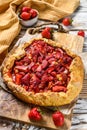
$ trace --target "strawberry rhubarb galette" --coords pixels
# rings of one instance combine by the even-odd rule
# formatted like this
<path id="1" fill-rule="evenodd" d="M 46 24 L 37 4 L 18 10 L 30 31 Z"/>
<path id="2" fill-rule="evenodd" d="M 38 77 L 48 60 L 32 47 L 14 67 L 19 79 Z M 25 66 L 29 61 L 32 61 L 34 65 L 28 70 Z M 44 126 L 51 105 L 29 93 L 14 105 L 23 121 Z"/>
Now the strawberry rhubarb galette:
<path id="1" fill-rule="evenodd" d="M 13 93 L 15 95 L 20 99 L 28 103 L 31 103 L 36 104 L 42 106 L 57 106 L 67 104 L 69 103 L 77 97 L 81 90 L 83 81 L 83 65 L 80 57 L 74 54 L 60 45 L 59 43 L 55 43 L 54 41 L 42 38 L 40 39 L 34 39 L 24 44 L 22 44 L 13 50 L 8 56 L 5 60 L 4 65 L 2 68 L 2 73 L 4 81 L 7 85 L 8 87 Z"/>

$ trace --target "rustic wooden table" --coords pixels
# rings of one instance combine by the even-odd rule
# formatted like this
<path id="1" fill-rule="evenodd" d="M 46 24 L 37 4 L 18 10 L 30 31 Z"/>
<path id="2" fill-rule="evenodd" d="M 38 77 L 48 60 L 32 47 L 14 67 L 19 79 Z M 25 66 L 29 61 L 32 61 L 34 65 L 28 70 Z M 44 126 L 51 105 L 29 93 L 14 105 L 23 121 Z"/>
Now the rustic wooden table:
<path id="1" fill-rule="evenodd" d="M 87 74 L 86 74 L 84 82 L 84 89 L 80 95 L 79 100 L 78 99 L 77 103 L 74 108 L 73 114 L 72 125 L 71 130 L 87 130 L 87 104 L 86 106 L 87 102 Z M 80 0 L 81 4 L 80 2 L 80 6 L 75 12 L 72 16 L 74 21 L 73 22 L 73 27 L 69 29 L 73 30 L 69 32 L 72 34 L 76 34 L 78 30 L 82 29 L 85 30 L 85 34 L 86 34 L 84 42 L 84 46 L 83 51 L 87 52 L 87 18 L 86 20 L 87 14 L 87 0 Z"/>
<path id="2" fill-rule="evenodd" d="M 87 87 L 86 89 L 87 83 L 87 75 L 85 76 L 84 85 L 84 89 L 82 93 L 81 93 L 78 101 L 77 102 L 77 103 L 74 108 L 73 115 L 71 130 L 87 130 L 87 104 L 86 106 L 87 102 Z M 79 7 L 72 16 L 73 20 L 73 26 L 68 27 L 68 29 L 72 30 L 69 32 L 72 34 L 78 35 L 77 34 L 78 30 L 82 29 L 85 30 L 85 36 L 86 34 L 85 38 L 83 51 L 87 52 L 87 0 L 80 0 L 80 2 L 81 2 Z M 0 130 L 48 130 L 44 128 L 38 128 L 34 126 L 30 126 L 25 124 L 12 122 L 13 121 L 8 121 L 4 119 L 0 118 Z M 18 39 L 19 38 L 23 36 L 26 30 L 26 29 L 23 28 L 19 35 L 14 41 L 14 44 Z"/>

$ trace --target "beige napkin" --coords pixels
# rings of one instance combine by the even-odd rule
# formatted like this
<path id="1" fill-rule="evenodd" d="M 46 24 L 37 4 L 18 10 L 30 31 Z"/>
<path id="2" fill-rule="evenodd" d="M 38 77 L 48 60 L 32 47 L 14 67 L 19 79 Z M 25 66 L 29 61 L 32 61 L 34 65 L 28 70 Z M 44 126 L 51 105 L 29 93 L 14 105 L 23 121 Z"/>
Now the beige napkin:
<path id="1" fill-rule="evenodd" d="M 79 0 L 71 0 L 73 1 L 69 0 L 0 0 L 0 65 L 3 60 L 7 52 L 8 48 L 14 39 L 18 34 L 20 31 L 21 27 L 19 23 L 18 16 L 17 18 L 16 11 L 24 5 L 29 6 L 38 10 L 39 12 L 39 18 L 53 21 L 56 21 L 60 19 L 73 13 L 75 9 L 79 6 Z"/>

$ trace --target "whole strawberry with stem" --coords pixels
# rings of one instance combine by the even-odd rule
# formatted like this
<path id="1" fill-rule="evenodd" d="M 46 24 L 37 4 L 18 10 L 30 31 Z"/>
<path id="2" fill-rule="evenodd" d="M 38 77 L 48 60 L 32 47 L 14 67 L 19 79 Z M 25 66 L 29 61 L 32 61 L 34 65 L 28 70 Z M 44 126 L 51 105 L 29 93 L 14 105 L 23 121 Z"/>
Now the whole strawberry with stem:
<path id="1" fill-rule="evenodd" d="M 52 28 L 48 27 L 46 27 L 46 28 L 42 30 L 41 34 L 43 38 L 52 39 L 52 30 L 53 32 Z"/>
<path id="2" fill-rule="evenodd" d="M 55 126 L 59 127 L 57 126 L 62 126 L 64 123 L 64 116 L 60 111 L 56 111 L 56 112 L 52 114 L 52 118 L 55 125 Z"/>
<path id="3" fill-rule="evenodd" d="M 85 33 L 84 30 L 79 30 L 77 34 L 80 36 L 85 37 Z"/>
<path id="4" fill-rule="evenodd" d="M 42 118 L 42 116 L 38 108 L 34 107 L 35 108 L 32 108 L 28 114 L 28 117 L 31 119 L 29 120 L 40 121 Z"/>
<path id="5" fill-rule="evenodd" d="M 68 17 L 67 17 L 63 19 L 62 24 L 66 26 L 67 26 L 71 25 L 73 21 L 72 18 Z"/>

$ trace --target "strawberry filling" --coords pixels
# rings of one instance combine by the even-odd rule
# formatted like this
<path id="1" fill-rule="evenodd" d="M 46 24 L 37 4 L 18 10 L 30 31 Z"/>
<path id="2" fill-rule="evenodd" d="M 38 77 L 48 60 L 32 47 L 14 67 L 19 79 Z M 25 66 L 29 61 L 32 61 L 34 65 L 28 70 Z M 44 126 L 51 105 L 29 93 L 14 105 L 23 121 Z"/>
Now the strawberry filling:
<path id="1" fill-rule="evenodd" d="M 70 76 L 69 67 L 73 59 L 71 56 L 67 55 L 67 54 L 63 49 L 56 47 L 54 47 L 46 43 L 45 41 L 41 40 L 34 40 L 31 45 L 30 45 L 26 48 L 25 49 L 26 55 L 22 58 L 20 60 L 16 60 L 12 69 L 8 72 L 8 76 L 12 78 L 13 82 L 18 85 L 22 85 L 20 86 L 26 89 L 24 90 L 31 92 L 31 91 L 35 93 L 50 91 L 55 92 L 66 92 L 67 90 L 67 86 L 70 79 Z"/>

